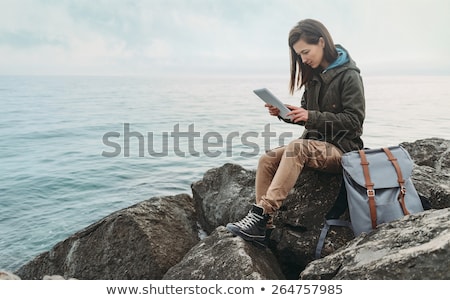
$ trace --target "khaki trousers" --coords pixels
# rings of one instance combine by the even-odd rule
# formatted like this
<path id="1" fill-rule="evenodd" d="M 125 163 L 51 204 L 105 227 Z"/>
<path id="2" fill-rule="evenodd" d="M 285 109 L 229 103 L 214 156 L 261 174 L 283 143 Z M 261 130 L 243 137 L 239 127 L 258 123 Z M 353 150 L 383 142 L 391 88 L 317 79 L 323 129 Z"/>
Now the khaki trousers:
<path id="1" fill-rule="evenodd" d="M 288 145 L 273 149 L 260 157 L 256 173 L 256 204 L 264 208 L 265 213 L 271 214 L 278 210 L 290 191 L 294 186 L 302 170 L 306 167 L 332 173 L 338 173 L 342 171 L 341 162 L 342 151 L 335 146 L 327 142 L 304 139 L 292 140 Z"/>

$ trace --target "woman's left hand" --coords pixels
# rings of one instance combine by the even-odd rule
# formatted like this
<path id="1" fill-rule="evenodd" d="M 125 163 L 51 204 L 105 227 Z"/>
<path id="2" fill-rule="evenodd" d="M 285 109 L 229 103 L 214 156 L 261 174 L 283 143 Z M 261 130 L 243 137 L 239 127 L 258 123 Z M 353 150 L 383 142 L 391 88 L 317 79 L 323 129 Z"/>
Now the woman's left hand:
<path id="1" fill-rule="evenodd" d="M 307 122 L 308 118 L 308 111 L 300 107 L 298 107 L 290 105 L 285 105 L 292 111 L 286 115 L 291 117 L 291 121 L 292 121 L 295 123 L 301 122 L 302 121 Z"/>

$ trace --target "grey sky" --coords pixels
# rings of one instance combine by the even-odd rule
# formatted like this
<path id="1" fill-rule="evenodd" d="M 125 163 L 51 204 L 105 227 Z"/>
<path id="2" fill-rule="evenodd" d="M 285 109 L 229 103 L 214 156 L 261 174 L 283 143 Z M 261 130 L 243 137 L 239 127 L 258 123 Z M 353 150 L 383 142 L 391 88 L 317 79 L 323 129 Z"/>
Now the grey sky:
<path id="1" fill-rule="evenodd" d="M 0 0 L 0 74 L 103 75 L 213 74 L 286 74 L 289 68 L 287 38 L 289 30 L 300 20 L 306 18 L 316 18 L 328 27 L 336 43 L 340 43 L 349 50 L 351 55 L 366 74 L 429 74 L 433 75 L 450 74 L 450 34 L 450 0 L 402 0 L 398 1 L 378 0 L 374 1 L 362 0 L 272 0 L 241 0 L 195 1 L 167 0 L 153 1 L 33 0 Z"/>

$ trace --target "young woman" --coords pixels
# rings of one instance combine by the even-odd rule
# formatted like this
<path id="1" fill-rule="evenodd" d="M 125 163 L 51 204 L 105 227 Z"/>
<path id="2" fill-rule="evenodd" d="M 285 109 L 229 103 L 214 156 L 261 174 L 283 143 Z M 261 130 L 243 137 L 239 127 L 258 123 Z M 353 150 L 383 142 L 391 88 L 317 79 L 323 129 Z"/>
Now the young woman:
<path id="1" fill-rule="evenodd" d="M 360 71 L 346 49 L 339 45 L 335 45 L 331 36 L 325 26 L 317 20 L 306 19 L 301 21 L 290 31 L 288 41 L 290 52 L 290 94 L 304 86 L 304 90 L 300 107 L 288 105 L 290 119 L 282 119 L 287 122 L 305 126 L 304 135 L 285 146 L 271 150 L 260 158 L 256 174 L 256 203 L 242 220 L 227 224 L 228 231 L 249 241 L 264 243 L 267 228 L 270 228 L 273 215 L 280 207 L 302 171 L 306 167 L 326 172 L 341 173 L 341 156 L 345 152 L 364 148 L 361 138 L 365 113 L 365 101 L 363 83 L 360 75 Z M 279 116 L 279 110 L 275 107 L 267 105 L 270 115 Z"/>

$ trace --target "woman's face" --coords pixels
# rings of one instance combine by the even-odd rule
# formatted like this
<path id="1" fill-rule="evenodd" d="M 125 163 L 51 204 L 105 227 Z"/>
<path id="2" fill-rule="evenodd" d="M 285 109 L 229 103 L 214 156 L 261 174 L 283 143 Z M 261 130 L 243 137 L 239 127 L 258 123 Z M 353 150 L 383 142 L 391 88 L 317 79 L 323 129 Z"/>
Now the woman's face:
<path id="1" fill-rule="evenodd" d="M 309 66 L 314 69 L 320 66 L 324 69 L 330 64 L 324 59 L 324 48 L 325 44 L 323 38 L 320 38 L 318 44 L 309 44 L 302 39 L 293 44 L 293 48 L 296 53 L 303 63 Z"/>

